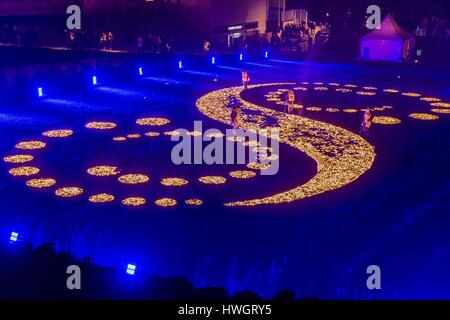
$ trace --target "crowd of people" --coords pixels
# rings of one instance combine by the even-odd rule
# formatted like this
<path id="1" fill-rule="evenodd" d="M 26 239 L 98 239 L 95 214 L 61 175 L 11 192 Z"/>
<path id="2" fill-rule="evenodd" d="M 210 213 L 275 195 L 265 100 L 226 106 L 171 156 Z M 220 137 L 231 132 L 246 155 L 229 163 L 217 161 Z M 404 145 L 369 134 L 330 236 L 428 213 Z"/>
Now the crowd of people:
<path id="1" fill-rule="evenodd" d="M 150 32 L 146 33 L 138 34 L 136 44 L 138 53 L 156 53 L 171 52 L 173 49 L 174 42 L 173 38 L 169 37 L 165 35 L 155 34 Z"/>
<path id="2" fill-rule="evenodd" d="M 34 27 L 30 26 L 26 26 L 25 24 L 16 25 L 6 24 L 2 24 L 0 31 L 0 43 L 13 44 L 17 45 L 32 46 L 39 46 L 41 42 L 41 33 L 39 27 L 35 26 Z"/>

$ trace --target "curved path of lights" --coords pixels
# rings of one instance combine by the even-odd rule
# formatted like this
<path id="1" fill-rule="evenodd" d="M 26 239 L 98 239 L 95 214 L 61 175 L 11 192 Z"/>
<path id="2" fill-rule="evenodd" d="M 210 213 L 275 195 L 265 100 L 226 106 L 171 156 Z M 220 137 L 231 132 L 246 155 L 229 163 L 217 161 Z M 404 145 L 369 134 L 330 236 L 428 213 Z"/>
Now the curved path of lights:
<path id="1" fill-rule="evenodd" d="M 258 198 L 226 203 L 227 206 L 252 206 L 264 204 L 274 204 L 290 202 L 316 195 L 339 188 L 348 184 L 355 180 L 371 168 L 375 157 L 374 147 L 360 136 L 340 127 L 326 123 L 302 117 L 273 110 L 244 101 L 240 96 L 243 88 L 239 86 L 213 91 L 201 97 L 197 102 L 198 109 L 208 117 L 226 124 L 231 124 L 230 110 L 226 105 L 229 98 L 234 96 L 238 98 L 242 104 L 241 127 L 246 130 L 253 129 L 262 129 L 267 116 L 276 120 L 280 129 L 279 140 L 305 153 L 317 162 L 317 174 L 308 182 L 293 189 L 262 198 Z M 271 83 L 248 86 L 254 88 L 262 86 L 293 85 L 284 83 Z M 255 111 L 260 113 L 255 117 Z"/>

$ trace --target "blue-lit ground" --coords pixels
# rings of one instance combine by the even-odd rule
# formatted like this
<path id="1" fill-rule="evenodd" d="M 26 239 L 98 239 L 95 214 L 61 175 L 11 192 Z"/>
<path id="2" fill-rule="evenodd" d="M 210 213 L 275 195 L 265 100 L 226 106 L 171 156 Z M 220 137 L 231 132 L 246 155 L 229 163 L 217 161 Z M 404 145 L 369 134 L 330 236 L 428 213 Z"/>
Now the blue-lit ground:
<path id="1" fill-rule="evenodd" d="M 289 204 L 248 208 L 226 208 L 222 202 L 242 199 L 242 193 L 263 196 L 286 190 L 310 179 L 316 171 L 314 160 L 287 146 L 281 147 L 280 172 L 276 177 L 260 177 L 246 181 L 230 181 L 222 186 L 208 187 L 195 182 L 200 175 L 225 174 L 238 166 L 173 166 L 170 160 L 171 143 L 169 137 L 143 138 L 123 144 L 113 143 L 112 137 L 136 132 L 173 130 L 181 127 L 193 130 L 193 120 L 204 120 L 204 127 L 228 128 L 203 116 L 195 106 L 196 99 L 210 91 L 239 84 L 241 68 L 249 70 L 253 83 L 317 81 L 359 84 L 384 88 L 394 88 L 449 100 L 448 70 L 335 64 L 271 62 L 249 62 L 221 65 L 219 60 L 215 67 L 191 68 L 185 61 L 183 71 L 164 73 L 146 71 L 142 77 L 99 78 L 96 88 L 71 90 L 69 83 L 45 89 L 45 98 L 22 104 L 2 104 L 0 110 L 1 156 L 14 153 L 14 145 L 19 141 L 41 137 L 42 131 L 68 127 L 76 132 L 70 139 L 52 142 L 33 162 L 48 176 L 54 177 L 61 183 L 81 185 L 92 192 L 107 188 L 120 199 L 137 193 L 150 199 L 144 208 L 130 209 L 117 203 L 106 205 L 90 204 L 86 199 L 68 200 L 55 197 L 52 192 L 32 190 L 24 185 L 24 179 L 10 176 L 7 171 L 12 165 L 0 164 L 0 231 L 4 240 L 13 230 L 34 244 L 55 242 L 58 250 L 69 250 L 78 257 L 90 256 L 95 264 L 125 268 L 131 262 L 137 265 L 137 272 L 166 276 L 186 276 L 197 286 L 223 286 L 232 292 L 248 289 L 267 297 L 283 288 L 291 288 L 301 297 L 356 299 L 373 298 L 450 298 L 448 266 L 450 262 L 450 183 L 448 169 L 450 154 L 450 115 L 441 114 L 438 121 L 419 121 L 406 117 L 409 112 L 429 112 L 424 103 L 404 97 L 385 100 L 385 95 L 372 97 L 347 96 L 341 101 L 324 93 L 310 101 L 327 107 L 331 104 L 362 107 L 368 104 L 395 105 L 395 110 L 386 115 L 402 118 L 401 125 L 374 127 L 368 140 L 376 149 L 377 157 L 373 167 L 357 181 L 338 190 Z M 136 187 L 126 187 L 86 175 L 86 169 L 96 164 L 110 164 L 149 175 L 152 183 Z M 343 126 L 355 132 L 359 129 L 360 115 L 305 112 L 304 116 Z M 382 290 L 370 293 L 366 288 L 366 267 L 373 264 L 380 265 L 382 272 Z M 172 122 L 166 127 L 146 130 L 135 125 L 135 120 L 143 116 L 169 118 Z M 86 122 L 95 120 L 114 121 L 119 125 L 114 132 L 89 131 L 84 126 Z M 186 187 L 173 190 L 159 185 L 159 179 L 172 176 L 187 178 L 191 183 Z M 153 200 L 167 195 L 181 200 L 175 208 L 159 208 L 153 205 Z M 269 107 L 261 92 L 254 90 L 243 94 L 250 101 Z M 188 197 L 199 197 L 205 200 L 203 207 L 188 207 L 181 202 Z"/>

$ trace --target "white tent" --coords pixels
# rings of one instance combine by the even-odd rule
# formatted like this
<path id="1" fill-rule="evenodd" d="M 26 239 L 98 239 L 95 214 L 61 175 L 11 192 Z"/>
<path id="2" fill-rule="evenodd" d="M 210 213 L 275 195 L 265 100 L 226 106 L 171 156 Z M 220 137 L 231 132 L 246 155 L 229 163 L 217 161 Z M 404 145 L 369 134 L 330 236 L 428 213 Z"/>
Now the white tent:
<path id="1" fill-rule="evenodd" d="M 407 32 L 398 25 L 391 14 L 390 14 L 382 21 L 380 29 L 375 29 L 361 38 L 360 43 L 360 55 L 363 60 L 389 61 L 394 62 L 402 62 L 406 60 L 414 46 L 414 37 Z"/>

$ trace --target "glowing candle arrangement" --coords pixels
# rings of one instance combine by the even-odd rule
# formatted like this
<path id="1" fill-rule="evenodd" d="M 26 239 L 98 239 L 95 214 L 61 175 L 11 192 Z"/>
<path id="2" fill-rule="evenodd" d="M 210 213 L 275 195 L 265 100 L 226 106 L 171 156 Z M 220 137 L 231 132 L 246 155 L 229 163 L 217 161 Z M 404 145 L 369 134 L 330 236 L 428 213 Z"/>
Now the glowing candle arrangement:
<path id="1" fill-rule="evenodd" d="M 146 203 L 146 199 L 142 197 L 130 197 L 122 200 L 122 204 L 128 206 L 133 206 L 135 207 L 144 205 Z"/>
<path id="2" fill-rule="evenodd" d="M 163 133 L 168 136 L 179 136 L 182 134 L 178 131 L 170 131 Z"/>
<path id="3" fill-rule="evenodd" d="M 418 93 L 406 92 L 405 92 L 401 94 L 404 96 L 411 97 L 419 97 L 422 95 Z"/>
<path id="4" fill-rule="evenodd" d="M 200 199 L 188 199 L 184 202 L 187 204 L 193 206 L 199 206 L 203 204 L 203 201 Z"/>
<path id="5" fill-rule="evenodd" d="M 145 136 L 150 137 L 155 137 L 160 136 L 160 133 L 158 132 L 147 132 L 146 131 Z"/>
<path id="6" fill-rule="evenodd" d="M 131 185 L 147 183 L 149 181 L 149 177 L 145 175 L 141 174 L 129 174 L 121 176 L 118 178 L 119 182 L 120 182 L 124 184 L 133 184 Z"/>
<path id="7" fill-rule="evenodd" d="M 252 162 L 246 165 L 249 169 L 260 170 L 264 170 L 269 168 L 270 166 L 270 164 L 268 163 L 260 163 Z"/>
<path id="8" fill-rule="evenodd" d="M 24 141 L 24 142 L 17 143 L 15 147 L 18 149 L 29 150 L 33 150 L 45 148 L 46 145 L 47 144 L 41 141 Z"/>
<path id="9" fill-rule="evenodd" d="M 32 161 L 35 158 L 31 155 L 11 155 L 13 156 L 8 156 L 3 158 L 4 162 L 11 163 L 24 163 Z"/>
<path id="10" fill-rule="evenodd" d="M 50 130 L 42 133 L 42 135 L 47 137 L 54 138 L 64 138 L 73 135 L 73 131 L 71 130 Z"/>
<path id="11" fill-rule="evenodd" d="M 165 118 L 141 118 L 136 120 L 136 124 L 143 126 L 162 126 L 166 125 L 170 123 L 170 120 Z"/>
<path id="12" fill-rule="evenodd" d="M 438 116 L 430 114 L 424 113 L 413 113 L 409 115 L 409 117 L 420 120 L 425 120 L 429 121 L 434 120 L 438 120 L 439 118 Z"/>
<path id="13" fill-rule="evenodd" d="M 177 203 L 177 201 L 171 198 L 163 198 L 156 200 L 155 203 L 158 206 L 162 207 L 166 207 L 175 206 Z"/>
<path id="14" fill-rule="evenodd" d="M 161 180 L 161 184 L 165 186 L 170 186 L 177 187 L 187 185 L 189 182 L 187 180 L 180 178 L 165 178 Z"/>
<path id="15" fill-rule="evenodd" d="M 377 94 L 375 92 L 367 91 L 359 91 L 357 92 L 356 93 L 356 94 L 364 96 L 373 96 Z"/>
<path id="16" fill-rule="evenodd" d="M 9 170 L 9 174 L 13 175 L 14 176 L 28 176 L 35 175 L 40 172 L 40 169 L 35 167 L 29 166 L 23 166 L 19 167 L 13 168 Z"/>
<path id="17" fill-rule="evenodd" d="M 128 134 L 127 137 L 129 139 L 137 139 L 141 138 L 141 135 L 139 134 Z"/>
<path id="18" fill-rule="evenodd" d="M 237 171 L 233 171 L 229 173 L 230 176 L 237 179 L 247 179 L 252 178 L 256 176 L 256 174 L 254 171 L 244 170 L 239 170 Z"/>
<path id="19" fill-rule="evenodd" d="M 443 114 L 450 114 L 450 109 L 442 109 L 434 108 L 430 110 L 433 112 Z"/>
<path id="20" fill-rule="evenodd" d="M 29 187 L 41 189 L 42 188 L 48 188 L 56 184 L 56 180 L 51 178 L 41 178 L 39 179 L 32 179 L 27 181 L 26 184 Z"/>
<path id="21" fill-rule="evenodd" d="M 393 125 L 400 124 L 401 122 L 401 120 L 397 118 L 384 116 L 375 116 L 373 119 L 373 123 L 378 124 L 389 125 Z"/>
<path id="22" fill-rule="evenodd" d="M 219 176 L 203 176 L 198 179 L 199 181 L 200 182 L 204 184 L 215 185 L 222 184 L 226 183 L 227 179 L 225 177 Z"/>
<path id="23" fill-rule="evenodd" d="M 371 167 L 375 157 L 374 148 L 361 137 L 340 127 L 279 111 L 268 109 L 248 102 L 240 98 L 241 86 L 214 91 L 200 98 L 197 102 L 197 106 L 201 112 L 213 119 L 230 124 L 230 109 L 225 105 L 230 97 L 236 97 L 241 102 L 243 115 L 240 125 L 243 129 L 261 133 L 268 132 L 270 127 L 265 122 L 267 118 L 273 118 L 280 130 L 278 140 L 302 151 L 315 160 L 319 171 L 310 181 L 293 189 L 262 198 L 230 202 L 226 203 L 227 206 L 248 206 L 289 202 L 308 197 L 339 188 L 354 181 Z M 258 153 L 258 162 L 247 164 L 247 168 L 255 170 L 266 170 L 272 165 L 266 162 L 278 159 L 278 154 L 267 155 L 273 150 L 267 147 L 261 147 L 257 141 L 246 141 L 245 137 L 233 136 L 227 139 L 236 142 L 242 142 L 245 147 L 253 147 L 253 151 Z M 117 167 L 101 165 L 87 169 L 89 175 L 101 177 L 115 176 L 121 173 Z M 443 102 L 438 98 L 422 97 L 421 101 L 429 102 L 432 107 L 431 112 L 450 115 L 450 104 Z M 127 174 L 118 177 L 118 181 L 124 184 L 135 185 L 149 182 L 149 177 L 143 174 Z M 33 188 L 50 188 L 56 184 L 56 180 L 51 178 L 39 178 L 26 181 L 26 185 Z M 61 187 L 54 192 L 57 196 L 67 198 L 79 196 L 85 191 L 80 187 Z M 16 176 L 31 176 L 40 173 L 40 168 L 29 166 L 21 166 L 9 170 L 10 174 Z M 136 124 L 142 126 L 163 126 L 171 122 L 165 118 L 141 118 L 136 120 Z M 336 92 L 353 92 L 359 95 L 374 96 L 376 87 L 365 86 L 363 91 L 354 92 L 348 88 L 357 88 L 356 85 L 347 84 L 342 88 L 336 88 Z M 45 142 L 36 140 L 17 143 L 15 148 L 27 150 L 41 149 L 47 146 Z M 65 129 L 43 131 L 42 136 L 49 138 L 65 138 L 73 135 L 74 131 Z M 5 163 L 26 163 L 35 159 L 32 155 L 19 154 L 3 157 Z M 185 186 L 190 182 L 181 178 L 165 178 L 160 181 L 162 186 L 177 187 Z M 113 129 L 118 126 L 112 122 L 90 122 L 85 125 L 88 129 L 108 130 Z M 220 176 L 204 176 L 197 179 L 201 183 L 211 185 L 227 183 L 227 178 Z M 87 199 L 94 203 L 105 203 L 114 201 L 115 197 L 108 193 L 93 194 Z M 256 172 L 248 170 L 237 170 L 228 173 L 230 177 L 237 179 L 248 179 L 257 176 Z M 290 89 L 279 89 L 266 95 L 267 100 L 282 105 L 287 104 L 279 97 Z M 391 125 L 400 124 L 401 120 L 393 117 L 377 116 L 372 120 L 376 124 Z M 142 206 L 148 201 L 141 197 L 131 197 L 120 201 L 127 206 Z M 415 113 L 408 115 L 412 118 L 422 120 L 438 120 L 439 116 L 426 113 Z M 164 207 L 175 206 L 178 202 L 171 198 L 163 198 L 155 201 L 156 205 Z M 141 134 L 134 133 L 124 136 L 115 136 L 113 141 L 123 141 L 140 138 Z M 187 199 L 184 203 L 194 206 L 202 205 L 203 201 L 199 199 Z M 402 92 L 403 97 L 421 97 L 420 93 Z M 224 138 L 224 133 L 208 133 L 209 138 Z M 249 86 L 253 88 L 266 86 L 295 85 L 290 83 Z M 392 106 L 370 108 L 377 111 L 392 110 Z M 146 137 L 159 137 L 160 132 L 146 132 Z M 164 135 L 179 136 L 180 131 L 167 131 Z M 185 133 L 190 136 L 201 136 L 201 132 L 192 131 Z M 312 88 L 317 91 L 327 91 L 329 87 L 322 86 Z M 307 111 L 322 111 L 321 107 L 306 107 Z M 355 114 L 359 109 L 347 108 L 342 111 Z M 340 109 L 330 107 L 322 110 L 339 113 Z M 294 87 L 295 90 L 308 91 L 307 87 Z M 394 89 L 383 89 L 389 93 L 399 93 Z M 340 87 L 338 83 L 328 83 L 329 86 Z M 324 85 L 321 81 L 313 85 Z M 300 104 L 295 108 L 304 108 Z M 262 115 L 252 116 L 256 113 Z"/>
<path id="24" fill-rule="evenodd" d="M 318 174 L 308 182 L 293 189 L 263 198 L 252 199 L 226 203 L 227 206 L 250 206 L 262 204 L 289 202 L 308 197 L 338 188 L 355 180 L 372 166 L 375 156 L 373 148 L 361 137 L 337 126 L 266 108 L 250 103 L 240 98 L 241 87 L 233 87 L 211 92 L 197 100 L 197 107 L 202 113 L 211 118 L 227 124 L 230 124 L 230 113 L 225 104 L 231 96 L 237 97 L 242 105 L 241 110 L 244 115 L 246 110 L 257 111 L 266 116 L 276 120 L 280 128 L 279 140 L 306 153 L 318 163 Z M 264 126 L 264 117 L 256 121 L 246 122 L 244 116 L 241 125 L 243 129 L 253 129 L 257 130 Z M 265 86 L 293 85 L 289 83 L 280 84 L 270 84 L 249 86 L 255 88 Z M 249 168 L 257 169 L 259 165 L 264 165 L 270 167 L 270 164 L 264 164 L 248 164 Z"/>
<path id="25" fill-rule="evenodd" d="M 55 193 L 57 196 L 65 198 L 75 197 L 81 195 L 84 191 L 82 188 L 78 187 L 63 187 L 56 190 Z"/>
<path id="26" fill-rule="evenodd" d="M 113 195 L 106 193 L 103 193 L 99 194 L 93 195 L 89 197 L 89 201 L 93 203 L 104 203 L 111 202 L 115 200 L 115 198 Z"/>
<path id="27" fill-rule="evenodd" d="M 195 131 L 194 131 L 187 132 L 187 135 L 190 136 L 197 137 L 202 135 L 202 132 Z"/>
<path id="28" fill-rule="evenodd" d="M 431 103 L 431 106 L 435 107 L 444 108 L 450 108 L 450 103 L 438 102 L 434 102 L 436 103 Z"/>
<path id="29" fill-rule="evenodd" d="M 100 130 L 109 130 L 113 129 L 117 127 L 117 124 L 112 122 L 90 122 L 85 125 L 86 128 Z"/>
<path id="30" fill-rule="evenodd" d="M 116 166 L 111 166 L 103 165 L 101 166 L 97 166 L 90 168 L 87 170 L 88 174 L 95 176 L 105 177 L 106 176 L 112 176 L 116 175 L 120 172 Z"/>
<path id="31" fill-rule="evenodd" d="M 441 100 L 442 99 L 431 97 L 424 97 L 420 98 L 420 100 L 428 102 L 440 102 Z"/>
<path id="32" fill-rule="evenodd" d="M 218 132 L 216 133 L 210 133 L 206 134 L 207 137 L 212 138 L 222 138 L 226 135 L 225 134 Z"/>

